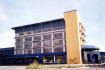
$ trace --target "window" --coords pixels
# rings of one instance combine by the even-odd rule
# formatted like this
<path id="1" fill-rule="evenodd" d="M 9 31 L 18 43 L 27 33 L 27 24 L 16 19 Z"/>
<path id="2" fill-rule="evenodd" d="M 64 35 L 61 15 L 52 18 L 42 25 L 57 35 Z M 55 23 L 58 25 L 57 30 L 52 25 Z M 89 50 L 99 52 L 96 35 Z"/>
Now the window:
<path id="1" fill-rule="evenodd" d="M 19 43 L 21 44 L 16 44 L 16 49 L 18 49 L 23 48 L 23 44 Z"/>
<path id="2" fill-rule="evenodd" d="M 38 41 L 33 43 L 33 47 L 40 47 L 41 45 L 41 41 Z"/>
<path id="3" fill-rule="evenodd" d="M 24 48 L 31 48 L 32 47 L 32 43 L 25 43 L 24 46 Z"/>
<path id="4" fill-rule="evenodd" d="M 19 33 L 20 36 L 24 35 L 24 33 Z"/>
<path id="5" fill-rule="evenodd" d="M 52 46 L 52 42 L 50 41 L 43 41 L 43 47 L 48 47 Z"/>
<path id="6" fill-rule="evenodd" d="M 27 34 L 32 34 L 32 32 L 30 31 L 28 32 L 24 32 Z"/>
<path id="7" fill-rule="evenodd" d="M 47 59 L 46 63 L 47 62 L 51 62 L 53 60 L 52 56 L 48 55 L 47 56 L 43 56 L 43 59 Z"/>
<path id="8" fill-rule="evenodd" d="M 58 27 L 53 27 L 53 30 L 58 30 L 63 29 L 62 26 L 56 26 Z"/>
<path id="9" fill-rule="evenodd" d="M 42 29 L 43 32 L 50 31 L 51 31 L 51 28 L 46 28 Z"/>
<path id="10" fill-rule="evenodd" d="M 52 48 L 43 48 L 43 53 L 51 53 L 52 52 Z"/>
<path id="11" fill-rule="evenodd" d="M 32 41 L 32 37 L 25 37 L 25 42 L 27 42 Z"/>
<path id="12" fill-rule="evenodd" d="M 31 52 L 31 49 L 26 49 L 28 50 L 24 50 L 24 54 L 31 54 L 32 50 Z"/>
<path id="13" fill-rule="evenodd" d="M 63 40 L 54 40 L 54 45 L 63 45 Z"/>
<path id="14" fill-rule="evenodd" d="M 23 38 L 17 38 L 16 40 L 16 44 L 17 43 L 23 42 Z"/>
<path id="15" fill-rule="evenodd" d="M 56 47 L 55 49 L 54 47 L 54 52 L 63 52 L 63 47 Z"/>
<path id="16" fill-rule="evenodd" d="M 34 41 L 40 41 L 41 40 L 41 36 L 34 36 Z"/>
<path id="17" fill-rule="evenodd" d="M 33 49 L 33 53 L 41 53 L 41 48 L 38 47 Z"/>
<path id="18" fill-rule="evenodd" d="M 43 40 L 50 40 L 51 38 L 51 34 L 47 35 L 43 35 Z"/>
<path id="19" fill-rule="evenodd" d="M 62 59 L 64 58 L 63 55 L 55 55 L 55 61 L 56 63 L 58 59 L 64 60 Z"/>
<path id="20" fill-rule="evenodd" d="M 61 33 L 55 33 L 57 34 L 53 34 L 53 38 L 56 39 L 58 39 L 63 38 L 63 34 Z"/>
<path id="21" fill-rule="evenodd" d="M 34 30 L 33 33 L 40 33 L 41 31 L 41 29 L 37 30 Z"/>
<path id="22" fill-rule="evenodd" d="M 21 55 L 23 51 L 24 50 L 16 50 L 16 55 Z"/>

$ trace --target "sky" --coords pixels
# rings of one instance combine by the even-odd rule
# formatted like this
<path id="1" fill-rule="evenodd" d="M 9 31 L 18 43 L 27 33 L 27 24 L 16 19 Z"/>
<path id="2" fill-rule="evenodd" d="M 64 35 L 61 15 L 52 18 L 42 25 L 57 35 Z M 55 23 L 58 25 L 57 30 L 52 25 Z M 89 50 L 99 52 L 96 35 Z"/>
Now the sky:
<path id="1" fill-rule="evenodd" d="M 36 22 L 41 22 L 56 19 L 65 17 L 64 16 L 64 12 L 73 10 L 77 10 L 78 14 L 80 15 L 81 21 L 84 26 L 86 30 L 85 32 L 86 36 L 87 45 L 95 45 L 95 46 L 100 48 L 100 51 L 105 51 L 105 19 L 105 0 L 0 0 L 0 48 L 10 47 L 14 47 L 15 45 L 15 41 L 14 36 L 15 38 L 15 32 L 10 28 L 15 27 L 29 24 L 38 23 Z"/>

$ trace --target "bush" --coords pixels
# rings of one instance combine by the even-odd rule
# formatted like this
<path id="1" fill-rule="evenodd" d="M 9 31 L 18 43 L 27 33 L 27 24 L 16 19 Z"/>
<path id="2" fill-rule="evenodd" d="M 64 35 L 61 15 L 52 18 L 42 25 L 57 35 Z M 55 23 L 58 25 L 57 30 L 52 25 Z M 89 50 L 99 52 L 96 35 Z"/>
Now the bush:
<path id="1" fill-rule="evenodd" d="M 25 68 L 28 69 L 39 69 L 43 68 L 41 64 L 37 64 L 39 63 L 35 60 L 34 62 L 27 67 Z"/>

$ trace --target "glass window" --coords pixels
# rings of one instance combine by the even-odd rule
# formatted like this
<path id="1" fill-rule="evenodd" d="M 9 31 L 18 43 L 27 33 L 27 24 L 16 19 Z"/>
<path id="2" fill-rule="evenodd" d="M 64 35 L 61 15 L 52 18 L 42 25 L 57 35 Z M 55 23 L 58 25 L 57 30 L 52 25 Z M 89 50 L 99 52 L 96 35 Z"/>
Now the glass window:
<path id="1" fill-rule="evenodd" d="M 62 26 L 56 26 L 58 27 L 53 27 L 53 30 L 58 30 L 63 29 Z"/>
<path id="2" fill-rule="evenodd" d="M 51 31 L 51 28 L 46 28 L 42 29 L 43 32 L 50 31 Z"/>
<path id="3" fill-rule="evenodd" d="M 38 47 L 33 49 L 33 53 L 41 53 L 41 48 Z"/>
<path id="4" fill-rule="evenodd" d="M 43 53 L 52 53 L 52 48 L 43 48 Z"/>
<path id="5" fill-rule="evenodd" d="M 63 52 L 63 47 L 56 47 L 55 49 L 54 47 L 54 52 Z"/>
<path id="6" fill-rule="evenodd" d="M 51 41 L 43 41 L 43 47 L 51 47 L 52 43 Z"/>
<path id="7" fill-rule="evenodd" d="M 25 32 L 25 34 L 32 34 L 32 32 L 30 30 L 29 32 Z"/>
<path id="8" fill-rule="evenodd" d="M 16 44 L 16 49 L 18 49 L 23 48 L 23 44 L 19 43 L 21 44 Z"/>
<path id="9" fill-rule="evenodd" d="M 37 29 L 39 30 L 34 30 L 33 33 L 40 33 L 41 31 L 41 29 Z"/>
<path id="10" fill-rule="evenodd" d="M 32 43 L 25 43 L 24 46 L 24 48 L 31 48 L 32 47 Z"/>
<path id="11" fill-rule="evenodd" d="M 43 60 L 46 59 L 48 60 L 45 62 L 51 62 L 53 60 L 52 56 L 48 55 L 47 56 L 43 56 Z"/>
<path id="12" fill-rule="evenodd" d="M 62 59 L 64 58 L 63 55 L 55 55 L 55 61 L 56 63 L 58 59 L 64 60 Z"/>
<path id="13" fill-rule="evenodd" d="M 19 33 L 20 36 L 24 35 L 24 33 Z"/>
<path id="14" fill-rule="evenodd" d="M 56 39 L 58 39 L 63 38 L 63 34 L 61 33 L 55 33 L 57 34 L 53 34 L 53 38 Z"/>
<path id="15" fill-rule="evenodd" d="M 33 47 L 40 47 L 41 45 L 41 41 L 38 41 L 33 43 Z"/>
<path id="16" fill-rule="evenodd" d="M 41 40 L 41 36 L 34 36 L 34 41 L 40 41 Z"/>
<path id="17" fill-rule="evenodd" d="M 16 44 L 17 43 L 23 42 L 23 38 L 17 38 L 16 40 Z"/>
<path id="18" fill-rule="evenodd" d="M 51 38 L 51 34 L 47 35 L 43 35 L 43 40 L 50 40 Z"/>
<path id="19" fill-rule="evenodd" d="M 54 40 L 54 45 L 63 45 L 63 40 Z"/>
<path id="20" fill-rule="evenodd" d="M 24 50 L 19 50 L 21 49 L 17 50 L 16 51 L 16 55 L 21 55 L 23 51 Z"/>
<path id="21" fill-rule="evenodd" d="M 24 50 L 24 54 L 31 54 L 32 50 L 31 52 L 31 49 L 26 49 L 28 50 Z"/>
<path id="22" fill-rule="evenodd" d="M 25 37 L 25 42 L 27 42 L 32 41 L 32 37 Z"/>

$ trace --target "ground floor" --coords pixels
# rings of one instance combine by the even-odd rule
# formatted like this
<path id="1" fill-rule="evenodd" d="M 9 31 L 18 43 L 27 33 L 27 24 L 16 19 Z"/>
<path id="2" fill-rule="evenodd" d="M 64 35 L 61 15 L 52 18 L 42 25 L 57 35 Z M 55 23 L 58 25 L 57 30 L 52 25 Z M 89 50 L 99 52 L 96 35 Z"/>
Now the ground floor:
<path id="1" fill-rule="evenodd" d="M 58 60 L 57 62 L 58 59 L 63 60 L 61 62 L 62 64 L 66 63 L 66 53 L 64 52 L 60 53 L 46 53 L 34 54 L 20 55 L 15 55 L 13 56 L 0 59 L 0 65 L 27 65 L 34 62 L 35 61 L 39 62 L 37 63 L 46 64 L 58 64 Z"/>

